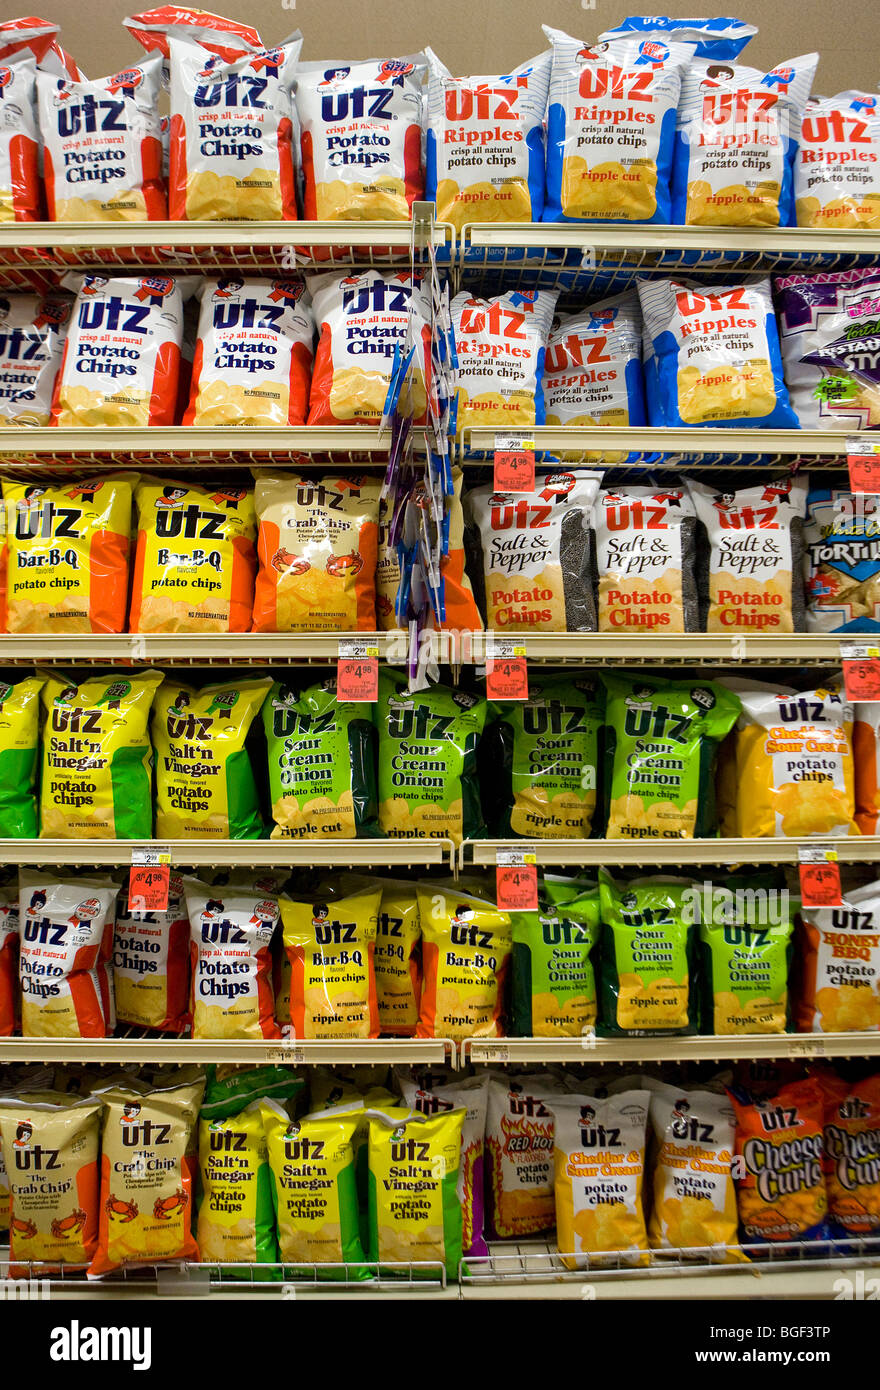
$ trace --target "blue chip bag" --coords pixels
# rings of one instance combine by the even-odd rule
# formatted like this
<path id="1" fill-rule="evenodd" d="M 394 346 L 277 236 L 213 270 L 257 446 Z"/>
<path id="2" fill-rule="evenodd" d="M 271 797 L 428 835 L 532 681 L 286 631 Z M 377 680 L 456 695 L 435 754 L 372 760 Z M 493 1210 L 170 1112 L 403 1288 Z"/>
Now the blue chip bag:
<path id="1" fill-rule="evenodd" d="M 752 37 L 758 32 L 756 27 L 731 17 L 688 19 L 665 16 L 631 16 L 626 18 L 614 29 L 603 32 L 599 40 L 608 42 L 638 36 L 642 38 L 694 45 L 694 57 L 702 59 L 720 61 L 734 61 Z"/>
<path id="2" fill-rule="evenodd" d="M 872 495 L 853 494 L 844 489 L 817 486 L 810 489 L 807 500 L 807 514 L 804 535 L 807 559 L 807 628 L 813 632 L 880 632 L 880 498 Z"/>

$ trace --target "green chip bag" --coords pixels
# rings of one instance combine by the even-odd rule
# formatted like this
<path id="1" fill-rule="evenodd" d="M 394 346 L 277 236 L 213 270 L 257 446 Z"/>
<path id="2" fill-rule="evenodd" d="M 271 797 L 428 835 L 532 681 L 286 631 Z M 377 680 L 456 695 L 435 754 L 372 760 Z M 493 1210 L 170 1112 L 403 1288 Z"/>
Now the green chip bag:
<path id="1" fill-rule="evenodd" d="M 40 693 L 45 682 L 40 677 L 30 677 L 13 684 L 0 681 L 0 838 L 36 838 L 38 833 L 36 785 L 39 733 Z"/>
<path id="2" fill-rule="evenodd" d="M 713 788 L 714 766 L 718 745 L 735 723 L 741 707 L 738 697 L 716 682 L 669 681 L 665 678 L 602 672 L 607 694 L 605 741 L 605 788 L 608 812 L 606 838 L 645 839 L 693 838 L 717 834 Z"/>
<path id="3" fill-rule="evenodd" d="M 701 958 L 701 1021 L 703 1033 L 725 1035 L 783 1033 L 790 1030 L 791 1014 L 788 981 L 793 955 L 793 907 L 785 891 L 776 888 L 772 878 L 756 875 L 750 882 L 733 878 L 723 885 L 706 885 L 697 899 Z"/>
<path id="4" fill-rule="evenodd" d="M 206 1087 L 200 1113 L 202 1119 L 224 1119 L 237 1115 L 257 1099 L 271 1099 L 293 1107 L 305 1088 L 305 1078 L 286 1067 L 270 1065 L 249 1066 L 245 1065 L 211 1064 L 205 1067 Z"/>
<path id="5" fill-rule="evenodd" d="M 447 838 L 458 844 L 464 839 L 485 836 L 476 768 L 476 751 L 486 718 L 486 699 L 438 685 L 410 694 L 404 674 L 384 668 L 380 671 L 377 713 L 379 733 L 379 822 L 382 833 L 391 838 Z"/>
<path id="6" fill-rule="evenodd" d="M 382 1265 L 387 1261 L 398 1263 L 427 1262 L 443 1264 L 449 1280 L 457 1279 L 462 1255 L 463 1219 L 457 1188 L 461 1154 L 463 1124 L 467 1113 L 464 1107 L 428 1116 L 404 1107 L 390 1107 L 384 1111 L 369 1111 L 369 1175 L 368 1184 L 369 1259 Z M 429 1269 L 421 1277 L 433 1277 Z"/>
<path id="7" fill-rule="evenodd" d="M 658 1034 L 665 1035 L 696 1033 L 698 996 L 697 991 L 698 944 L 694 908 L 695 887 L 690 881 L 656 876 L 618 885 L 605 870 L 600 871 L 601 944 L 599 1034 L 607 1036 Z"/>
<path id="8" fill-rule="evenodd" d="M 290 686 L 275 681 L 261 709 L 268 748 L 270 794 L 275 825 L 271 838 L 351 838 L 378 834 L 375 762 L 375 732 L 370 704 L 336 701 L 336 679 L 329 679 L 297 693 Z"/>
<path id="9" fill-rule="evenodd" d="M 201 1116 L 199 1123 L 199 1199 L 196 1230 L 201 1263 L 278 1264 L 272 1184 L 260 1101 L 255 1101 L 232 1117 L 211 1119 Z M 278 1278 L 278 1270 L 262 1271 L 262 1278 Z M 234 1270 L 236 1277 L 248 1277 L 247 1270 Z"/>
<path id="10" fill-rule="evenodd" d="M 515 1036 L 558 1037 L 581 1036 L 595 1029 L 597 1013 L 596 982 L 592 957 L 599 939 L 600 923 L 598 886 L 572 895 L 560 890 L 557 902 L 558 881 L 549 884 L 545 878 L 542 904 L 538 912 L 511 913 L 513 939 L 512 962 L 512 1030 Z"/>
<path id="11" fill-rule="evenodd" d="M 530 681 L 528 700 L 501 705 L 500 716 L 489 726 L 481 746 L 481 764 L 491 832 L 502 839 L 511 835 L 529 838 L 586 838 L 592 834 L 600 763 L 600 742 L 605 704 L 604 689 L 598 678 L 585 676 L 581 678 L 555 677 Z"/>

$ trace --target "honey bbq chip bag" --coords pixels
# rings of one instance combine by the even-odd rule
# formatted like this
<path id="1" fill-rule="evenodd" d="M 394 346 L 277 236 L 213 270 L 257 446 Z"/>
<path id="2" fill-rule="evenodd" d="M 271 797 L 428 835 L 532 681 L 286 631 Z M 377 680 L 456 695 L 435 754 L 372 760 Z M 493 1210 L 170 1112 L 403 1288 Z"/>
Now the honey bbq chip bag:
<path id="1" fill-rule="evenodd" d="M 832 908 L 801 907 L 798 917 L 798 945 L 795 996 L 795 1018 L 798 1032 L 875 1032 L 880 1030 L 880 884 L 873 882 L 860 887 L 845 890 L 841 906 Z"/>
<path id="2" fill-rule="evenodd" d="M 24 52 L 15 55 L 11 63 L 0 56 L 0 183 L 0 223 L 38 220 L 41 213 L 41 196 L 39 162 L 40 139 L 36 111 L 36 66 L 32 57 Z"/>
<path id="3" fill-rule="evenodd" d="M 309 297 L 302 279 L 276 280 L 249 278 L 206 281 L 199 292 L 200 310 L 190 400 L 182 421 L 183 425 L 276 426 L 306 424 L 312 363 L 314 328 Z"/>
<path id="4" fill-rule="evenodd" d="M 716 832 L 713 775 L 718 746 L 735 724 L 739 713 L 739 698 L 729 690 L 713 682 L 667 681 L 663 678 L 605 671 L 600 674 L 606 689 L 605 758 L 604 782 L 607 813 L 606 838 L 649 839 L 699 838 Z"/>
<path id="5" fill-rule="evenodd" d="M 48 426 L 55 381 L 62 359 L 66 329 L 71 310 L 71 301 L 62 297 L 50 298 L 27 294 L 13 294 L 0 297 L 0 427 Z"/>
<path id="6" fill-rule="evenodd" d="M 457 1189 L 463 1219 L 462 1244 L 464 1255 L 476 1257 L 489 1255 L 484 1236 L 484 1144 L 490 1074 L 485 1073 L 444 1085 L 424 1086 L 406 1075 L 398 1078 L 405 1103 L 416 1111 L 429 1116 L 447 1113 L 462 1108 L 466 1112 L 462 1127 L 461 1152 Z"/>
<path id="7" fill-rule="evenodd" d="M 310 62 L 299 64 L 296 75 L 296 108 L 301 128 L 304 215 L 306 219 L 324 221 L 409 220 L 413 202 L 422 196 L 425 180 L 422 166 L 423 84 L 426 66 L 424 53 L 409 57 L 353 62 Z"/>
<path id="8" fill-rule="evenodd" d="M 600 906 L 602 926 L 599 1014 L 599 1034 L 606 1036 L 666 1034 L 681 1035 L 696 1032 L 698 1019 L 698 943 L 691 884 L 686 880 L 660 876 L 617 884 L 605 870 L 600 871 Z"/>
<path id="9" fill-rule="evenodd" d="M 874 495 L 854 494 L 844 489 L 811 486 L 808 496 L 804 531 L 807 610 L 806 617 L 807 630 L 815 632 L 880 632 L 880 504 Z"/>
<path id="10" fill-rule="evenodd" d="M 830 98 L 821 98 L 808 102 L 800 127 L 800 137 L 793 169 L 793 193 L 797 226 L 801 227 L 836 228 L 880 228 L 880 113 L 877 95 L 851 89 Z"/>
<path id="11" fill-rule="evenodd" d="M 255 486 L 259 566 L 255 591 L 253 630 L 259 632 L 376 631 L 374 590 L 377 555 L 380 481 L 374 478 L 353 474 L 313 478 L 286 473 L 258 475 Z"/>
<path id="12" fill-rule="evenodd" d="M 868 1237 L 876 1236 L 880 1230 L 880 1183 L 877 1178 L 880 1167 L 880 1079 L 876 1075 L 853 1081 L 823 1070 L 817 1076 L 824 1098 L 824 1168 L 829 1216 L 835 1234 Z"/>
<path id="13" fill-rule="evenodd" d="M 103 1103 L 101 1134 L 101 1171 L 98 1246 L 88 1272 L 96 1275 L 139 1264 L 198 1259 L 198 1249 L 192 1229 L 194 1185 L 197 1168 L 196 1140 L 199 1108 L 205 1085 L 204 1075 L 196 1072 L 190 1079 L 182 1069 L 176 1073 L 175 1083 L 114 1085 L 95 1093 Z"/>
<path id="14" fill-rule="evenodd" d="M 555 1223 L 553 1157 L 554 1133 L 555 1126 L 553 1104 L 565 1094 L 566 1088 L 562 1078 L 546 1073 L 509 1077 L 505 1074 L 490 1076 L 485 1141 L 486 1185 L 486 1234 L 488 1239 L 527 1238 L 552 1228 Z"/>
<path id="15" fill-rule="evenodd" d="M 570 887 L 561 880 L 545 874 L 542 901 L 537 912 L 512 912 L 512 944 L 511 1030 L 514 1035 L 528 1037 L 580 1037 L 594 1032 L 597 1018 L 597 997 L 595 960 L 600 931 L 599 893 L 597 887 Z"/>
<path id="16" fill-rule="evenodd" d="M 877 356 L 877 344 L 880 331 L 880 272 L 871 266 L 835 271 L 795 274 L 775 279 L 779 330 L 785 379 L 800 427 L 815 430 L 854 431 L 877 427 L 880 422 L 880 367 Z"/>
<path id="17" fill-rule="evenodd" d="M 183 880 L 190 929 L 192 980 L 192 1032 L 194 1038 L 237 1039 L 273 1039 L 280 1034 L 274 1018 L 271 947 L 272 937 L 279 920 L 278 896 L 263 895 L 257 886 L 249 887 L 245 883 L 213 887 L 193 878 Z"/>
<path id="18" fill-rule="evenodd" d="M 237 487 L 206 488 L 192 483 L 166 483 L 154 478 L 142 478 L 135 490 L 137 534 L 129 627 L 132 632 L 247 632 L 251 627 L 256 569 L 256 517 L 252 491 Z"/>
<path id="19" fill-rule="evenodd" d="M 345 1264 L 346 1270 L 320 1270 L 318 1277 L 333 1278 L 360 1277 L 358 1270 L 365 1258 L 359 1234 L 358 1196 L 355 1167 L 355 1137 L 363 1119 L 356 1114 L 329 1111 L 293 1118 L 277 1102 L 265 1101 L 261 1107 L 275 1207 L 280 1261 L 289 1268 L 299 1263 L 324 1265 Z"/>
<path id="20" fill-rule="evenodd" d="M 699 612 L 695 570 L 696 560 L 696 524 L 694 506 L 685 487 L 657 488 L 627 485 L 620 488 L 600 489 L 593 513 L 596 542 L 596 565 L 598 577 L 598 628 L 603 632 L 685 633 L 699 630 Z"/>
<path id="21" fill-rule="evenodd" d="M 126 887 L 121 891 L 116 909 L 112 961 L 117 1017 L 122 1024 L 177 1034 L 183 1032 L 189 1020 L 190 980 L 190 926 L 183 894 L 183 881 L 179 874 L 173 872 L 170 876 L 168 907 L 163 911 L 132 910 Z"/>
<path id="22" fill-rule="evenodd" d="M 38 820 L 36 792 L 38 757 L 40 698 L 43 681 L 38 677 L 27 677 L 13 685 L 0 681 L 0 838 L 35 839 L 38 834 Z"/>
<path id="23" fill-rule="evenodd" d="M 486 896 L 478 897 L 473 893 L 449 891 L 439 885 L 420 885 L 417 891 L 422 937 L 423 979 L 416 1036 L 450 1038 L 457 1042 L 472 1036 L 493 1037 L 503 1036 L 502 1017 L 512 942 L 511 917 Z"/>
<path id="24" fill-rule="evenodd" d="M 382 1265 L 383 1261 L 442 1264 L 448 1279 L 457 1279 L 462 1255 L 463 1213 L 459 1202 L 458 1185 L 462 1156 L 462 1133 L 467 1111 L 462 1107 L 429 1115 L 408 1108 L 391 1106 L 386 1110 L 368 1110 L 368 1205 L 369 1259 Z M 427 1270 L 420 1277 L 432 1277 Z"/>
<path id="25" fill-rule="evenodd" d="M 656 1081 L 650 1087 L 649 1118 L 656 1156 L 653 1168 L 653 1197 L 648 1225 L 649 1245 L 654 1249 L 675 1251 L 708 1246 L 717 1247 L 720 1261 L 738 1258 L 730 1248 L 737 1245 L 738 1215 L 732 1167 L 735 1139 L 736 1116 L 729 1097 L 706 1090 L 685 1090 Z"/>
<path id="26" fill-rule="evenodd" d="M 450 307 L 458 359 L 458 428 L 483 427 L 518 430 L 545 423 L 543 383 L 546 347 L 552 324 L 557 292 L 541 290 L 515 290 L 484 300 L 465 290 L 454 297 Z"/>
<path id="27" fill-rule="evenodd" d="M 551 54 L 547 52 L 502 76 L 453 77 L 436 55 L 428 48 L 428 112 L 425 197 L 436 204 L 438 222 L 452 222 L 458 232 L 469 222 L 540 222 L 544 198 L 544 140 L 543 121 L 549 87 Z"/>
<path id="28" fill-rule="evenodd" d="M 20 1026 L 21 1009 L 19 979 L 19 900 L 16 882 L 0 887 L 0 1037 L 12 1037 Z M 3 1218 L 3 1197 L 0 1191 L 0 1229 L 4 1229 Z M 0 1151 L 0 1168 L 2 1168 L 2 1151 Z M 0 1186 L 2 1186 L 2 1174 L 0 1174 Z"/>
<path id="29" fill-rule="evenodd" d="M 197 1218 L 195 1232 L 200 1260 L 204 1262 L 237 1263 L 259 1266 L 278 1262 L 271 1177 L 262 1109 L 264 1102 L 258 1099 L 235 1115 L 210 1118 L 201 1115 L 198 1125 L 199 1174 Z M 235 1277 L 246 1277 L 245 1270 L 236 1270 Z"/>
<path id="30" fill-rule="evenodd" d="M 111 955 L 116 886 L 105 879 L 69 878 L 59 881 L 59 875 L 22 870 L 19 877 L 19 921 L 20 943 L 19 973 L 22 1004 L 22 1033 L 26 1037 L 102 1038 L 108 1033 L 98 970 L 99 960 Z"/>
<path id="31" fill-rule="evenodd" d="M 789 1032 L 791 1005 L 788 983 L 793 957 L 793 921 L 784 892 L 762 889 L 750 894 L 748 887 L 714 887 L 708 913 L 704 911 L 705 895 L 698 899 L 701 966 L 701 1031 L 711 1035 L 734 1035 Z M 779 907 L 772 915 L 762 908 L 762 903 Z"/>
<path id="32" fill-rule="evenodd" d="M 378 915 L 381 901 L 381 884 L 359 888 L 342 896 L 311 899 L 281 898 L 284 946 L 291 966 L 290 1009 L 292 1035 L 297 1038 L 318 1039 L 378 1038 L 379 1028 L 374 958 Z"/>
<path id="33" fill-rule="evenodd" d="M 0 559 L 0 617 L 5 631 L 71 634 L 124 631 L 126 623 L 132 498 L 138 475 L 119 473 L 53 486 L 1 480 L 7 522 Z"/>
<path id="34" fill-rule="evenodd" d="M 776 1092 L 758 1096 L 742 1087 L 728 1088 L 736 1115 L 735 1155 L 733 1168 L 741 1233 L 745 1245 L 828 1239 L 828 1208 L 824 1172 L 824 1095 L 818 1079 L 812 1077 L 782 1085 Z"/>
<path id="35" fill-rule="evenodd" d="M 554 323 L 548 342 L 544 362 L 544 388 L 546 423 L 565 426 L 606 426 L 622 428 L 646 425 L 642 361 L 642 323 L 638 297 L 633 289 L 605 300 L 576 313 L 560 315 Z"/>
<path id="36" fill-rule="evenodd" d="M 153 755 L 147 726 L 153 699 L 163 677 L 161 671 L 146 670 L 86 678 L 79 686 L 53 672 L 47 672 L 41 696 L 45 719 L 42 747 L 40 791 L 40 836 L 47 839 L 72 839 L 87 838 L 148 840 L 152 835 L 152 777 Z"/>

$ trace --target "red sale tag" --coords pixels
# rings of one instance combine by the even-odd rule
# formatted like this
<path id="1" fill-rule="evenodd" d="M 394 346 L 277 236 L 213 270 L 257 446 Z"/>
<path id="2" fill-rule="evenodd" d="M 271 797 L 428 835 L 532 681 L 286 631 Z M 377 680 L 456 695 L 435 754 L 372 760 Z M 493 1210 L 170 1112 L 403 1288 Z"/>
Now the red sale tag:
<path id="1" fill-rule="evenodd" d="M 534 441 L 524 436 L 513 434 L 504 435 L 496 434 L 495 439 L 493 487 L 496 492 L 532 492 L 535 488 L 535 450 Z"/>
<path id="2" fill-rule="evenodd" d="M 360 643 L 340 641 L 337 669 L 337 701 L 342 702 L 364 702 L 373 703 L 378 700 L 378 680 L 379 676 L 378 647 Z"/>
<path id="3" fill-rule="evenodd" d="M 803 908 L 828 908 L 842 906 L 842 889 L 839 863 L 826 861 L 818 863 L 808 862 L 800 862 L 799 869 L 801 894 Z"/>
<path id="4" fill-rule="evenodd" d="M 848 700 L 854 703 L 880 703 L 880 647 L 847 644 L 841 647 L 845 693 Z"/>
<path id="5" fill-rule="evenodd" d="M 532 911 L 538 909 L 537 857 L 534 849 L 499 850 L 496 857 L 496 902 L 499 909 L 515 911 Z"/>
<path id="6" fill-rule="evenodd" d="M 512 643 L 496 641 L 490 644 L 486 667 L 486 688 L 489 698 L 505 701 L 528 700 L 528 683 L 525 647 Z"/>
<path id="7" fill-rule="evenodd" d="M 132 850 L 132 865 L 129 876 L 128 899 L 129 911 L 134 915 L 167 911 L 169 903 L 171 856 L 168 850 Z"/>
<path id="8" fill-rule="evenodd" d="M 847 438 L 847 462 L 851 492 L 858 494 L 880 495 L 880 444 L 856 438 Z"/>

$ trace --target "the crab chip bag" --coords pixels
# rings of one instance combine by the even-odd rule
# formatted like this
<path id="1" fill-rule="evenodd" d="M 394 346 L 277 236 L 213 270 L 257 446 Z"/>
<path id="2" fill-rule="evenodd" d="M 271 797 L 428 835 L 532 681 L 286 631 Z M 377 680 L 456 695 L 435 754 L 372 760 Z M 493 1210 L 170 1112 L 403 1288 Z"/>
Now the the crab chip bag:
<path id="1" fill-rule="evenodd" d="M 198 1124 L 199 1173 L 198 1210 L 195 1232 L 200 1262 L 241 1263 L 258 1266 L 278 1262 L 272 1186 L 262 1108 L 267 1102 L 257 1099 L 235 1115 L 210 1118 L 201 1115 Z M 246 1271 L 234 1271 L 238 1277 L 247 1277 Z M 278 1277 L 276 1270 L 269 1277 Z"/>
<path id="2" fill-rule="evenodd" d="M 799 227 L 834 228 L 880 228 L 880 113 L 877 95 L 851 89 L 829 98 L 820 98 L 809 102 L 803 116 L 793 172 L 796 221 Z"/>
<path id="3" fill-rule="evenodd" d="M 558 1250 L 564 1266 L 571 1270 L 603 1265 L 600 1256 L 607 1251 L 630 1257 L 625 1263 L 646 1263 L 637 1253 L 648 1249 L 643 1200 L 646 1160 L 648 1109 L 651 1093 L 642 1089 L 623 1090 L 603 1098 L 586 1095 L 555 1096 L 548 1101 L 554 1117 L 553 1170 Z"/>
<path id="4" fill-rule="evenodd" d="M 16 882 L 0 887 L 0 1037 L 9 1037 L 14 1035 L 20 1025 L 19 952 L 19 901 Z M 2 1197 L 0 1197 L 0 1212 L 2 1212 Z M 4 1225 L 0 1215 L 0 1228 Z"/>
<path id="5" fill-rule="evenodd" d="M 38 821 L 36 792 L 39 734 L 40 694 L 43 684 L 42 677 L 27 677 L 13 685 L 0 680 L 0 838 L 36 838 L 38 834 Z"/>
<path id="6" fill-rule="evenodd" d="M 136 1083 L 111 1086 L 95 1094 L 103 1103 L 101 1142 L 101 1172 L 98 1247 L 88 1273 L 96 1275 L 139 1264 L 198 1259 L 198 1247 L 192 1230 L 194 1181 L 197 1169 L 196 1139 L 199 1107 L 205 1086 L 204 1075 L 180 1069 L 172 1086 L 162 1082 L 152 1087 Z"/>
<path id="7" fill-rule="evenodd" d="M 193 483 L 166 483 L 153 478 L 143 478 L 136 487 L 137 535 L 129 629 L 133 632 L 247 632 L 251 627 L 256 569 L 256 521 L 253 492 L 239 487 L 203 487 Z"/>
<path id="8" fill-rule="evenodd" d="M 417 891 L 422 937 L 423 976 L 417 1036 L 450 1038 L 459 1041 L 472 1036 L 493 1037 L 503 1036 L 502 1013 L 512 940 L 511 917 L 487 898 L 479 898 L 470 893 L 450 891 L 440 884 L 422 884 Z"/>
<path id="9" fill-rule="evenodd" d="M 421 967 L 421 931 L 419 907 L 415 882 L 382 877 L 381 881 L 382 895 L 378 917 L 374 961 L 380 1034 L 407 1037 L 415 1034 L 419 1016 L 422 980 Z"/>
<path id="10" fill-rule="evenodd" d="M 805 581 L 807 603 L 806 626 L 810 632 L 880 632 L 880 498 L 866 494 L 855 494 L 845 489 L 812 486 L 808 494 L 804 537 L 806 554 Z"/>
<path id="11" fill-rule="evenodd" d="M 830 1220 L 835 1233 L 863 1237 L 876 1237 L 880 1230 L 880 1077 L 875 1075 L 852 1081 L 823 1070 L 817 1074 L 824 1097 L 824 1170 Z"/>
<path id="12" fill-rule="evenodd" d="M 465 1256 L 486 1256 L 489 1252 L 484 1237 L 484 1143 L 490 1076 L 485 1073 L 446 1085 L 422 1086 L 407 1076 L 399 1078 L 404 1102 L 413 1109 L 428 1116 L 444 1114 L 456 1109 L 465 1109 L 465 1116 L 462 1128 L 461 1151 L 457 1190 L 463 1220 L 462 1247 Z"/>
<path id="13" fill-rule="evenodd" d="M 880 368 L 877 361 L 878 307 L 880 276 L 876 264 L 843 270 L 792 274 L 774 280 L 785 379 L 801 429 L 851 431 L 875 428 L 880 424 Z"/>
<path id="14" fill-rule="evenodd" d="M 817 1077 L 783 1084 L 775 1093 L 757 1096 L 741 1087 L 728 1088 L 736 1115 L 735 1154 L 733 1168 L 741 1233 L 744 1245 L 826 1239 L 828 1207 L 824 1173 L 824 1095 Z"/>
<path id="15" fill-rule="evenodd" d="M 139 475 L 120 473 L 52 486 L 2 479 L 6 524 L 0 560 L 0 621 L 7 632 L 35 632 L 71 635 L 98 632 L 118 633 L 125 629 L 127 606 L 132 497 Z"/>
<path id="16" fill-rule="evenodd" d="M 732 1261 L 740 1258 L 730 1247 L 737 1246 L 737 1203 L 732 1171 L 736 1117 L 729 1097 L 706 1090 L 684 1090 L 656 1081 L 650 1086 L 649 1119 L 654 1142 L 653 1195 L 648 1226 L 649 1245 L 654 1249 L 676 1251 L 705 1246 L 718 1247 L 718 1259 Z"/>
<path id="17" fill-rule="evenodd" d="M 332 677 L 298 691 L 285 683 L 274 682 L 261 708 L 268 751 L 269 782 L 274 826 L 271 838 L 331 839 L 375 835 L 377 831 L 376 736 L 369 705 L 337 700 L 336 679 Z"/>
<path id="18" fill-rule="evenodd" d="M 385 836 L 398 839 L 447 838 L 458 844 L 464 839 L 481 837 L 484 833 L 476 764 L 476 751 L 485 723 L 488 703 L 481 697 L 437 684 L 418 692 L 408 692 L 406 676 L 383 666 L 379 678 L 379 700 L 375 708 L 379 740 L 378 788 L 380 830 Z"/>
<path id="19" fill-rule="evenodd" d="M 253 628 L 254 632 L 376 631 L 375 580 L 377 557 L 380 481 L 365 475 L 352 474 L 313 478 L 286 473 L 258 475 L 255 486 L 255 504 L 259 528 L 258 539 L 259 570 L 256 581 Z"/>
<path id="20" fill-rule="evenodd" d="M 463 1251 L 463 1212 L 459 1202 L 458 1182 L 462 1156 L 462 1134 L 467 1112 L 463 1107 L 429 1115 L 404 1107 L 390 1107 L 386 1110 L 369 1110 L 368 1156 L 369 1166 L 368 1188 L 369 1260 L 375 1263 L 393 1262 L 442 1265 L 448 1279 L 457 1279 Z M 431 1270 L 412 1270 L 415 1277 L 433 1278 Z"/>
<path id="21" fill-rule="evenodd" d="M 626 486 L 599 491 L 594 510 L 598 583 L 598 627 L 601 632 L 681 633 L 700 630 L 695 567 L 695 509 L 685 487 Z"/>
<path id="22" fill-rule="evenodd" d="M 194 1038 L 237 1039 L 274 1039 L 280 1034 L 274 1016 L 271 943 L 280 916 L 277 897 L 260 894 L 259 888 L 243 884 L 213 887 L 196 879 L 183 880 L 190 928 L 192 983 L 192 1033 Z"/>
<path id="23" fill-rule="evenodd" d="M 378 883 L 343 895 L 305 900 L 284 895 L 280 898 L 284 946 L 291 966 L 290 1013 L 292 1035 L 297 1038 L 318 1039 L 377 1038 L 379 1030 L 374 959 L 377 924 L 382 889 Z"/>
<path id="24" fill-rule="evenodd" d="M 120 894 L 116 910 L 112 960 L 117 1016 L 120 1022 L 132 1026 L 180 1034 L 189 1021 L 190 969 L 190 927 L 183 894 L 183 880 L 177 872 L 170 874 L 168 907 L 163 911 L 133 910 L 126 887 Z"/>
<path id="25" fill-rule="evenodd" d="M 101 1099 L 70 1097 L 48 1090 L 0 1098 L 0 1137 L 11 1203 L 9 1226 L 9 1259 L 23 1261 L 23 1268 L 9 1267 L 10 1276 L 25 1275 L 31 1262 L 50 1262 L 39 1273 L 44 1274 L 67 1266 L 80 1267 L 88 1264 L 95 1252 L 98 1234 L 98 1170 Z"/>
<path id="26" fill-rule="evenodd" d="M 795 994 L 795 1017 L 798 1032 L 877 1032 L 880 1028 L 880 883 L 874 882 L 844 892 L 841 906 L 831 908 L 801 907 L 798 918 L 798 967 Z"/>
<path id="27" fill-rule="evenodd" d="M 701 1031 L 717 1035 L 744 1035 L 788 1032 L 791 1011 L 788 981 L 793 955 L 793 913 L 787 906 L 788 892 L 754 887 L 713 888 L 708 913 L 703 910 L 706 894 L 698 896 L 701 965 Z M 772 915 L 767 909 L 775 904 L 777 909 Z"/>
<path id="28" fill-rule="evenodd" d="M 555 1223 L 553 1159 L 554 1127 L 553 1103 L 567 1091 L 562 1078 L 546 1073 L 512 1077 L 491 1075 L 489 1086 L 485 1142 L 486 1186 L 486 1234 L 489 1239 L 524 1238 L 551 1229 Z"/>
<path id="29" fill-rule="evenodd" d="M 600 908 L 602 921 L 598 1032 L 603 1036 L 695 1034 L 698 1020 L 698 931 L 695 923 L 694 888 L 690 881 L 661 876 L 617 884 L 605 870 L 600 870 Z"/>
<path id="30" fill-rule="evenodd" d="M 713 774 L 718 745 L 734 726 L 740 710 L 739 698 L 719 683 L 691 681 L 670 681 L 663 678 L 605 671 L 600 675 L 606 687 L 605 748 L 605 794 L 608 811 L 606 837 L 632 839 L 697 838 L 715 833 Z"/>
<path id="31" fill-rule="evenodd" d="M 41 211 L 41 193 L 39 163 L 40 138 L 36 108 L 36 68 L 34 59 L 28 54 L 18 53 L 12 63 L 3 62 L 4 55 L 0 57 L 0 110 L 3 114 L 3 127 L 0 131 L 0 223 L 37 221 Z"/>
<path id="32" fill-rule="evenodd" d="M 4 294 L 0 306 L 0 427 L 45 426 L 49 424 L 55 379 L 62 359 L 65 333 L 71 310 L 71 302 L 63 297 L 47 298 L 34 294 Z"/>
<path id="33" fill-rule="evenodd" d="M 483 300 L 466 290 L 455 296 L 450 306 L 458 361 L 458 428 L 475 427 L 521 429 L 545 423 L 543 384 L 545 353 L 558 292 L 541 290 L 517 290 Z"/>
<path id="34" fill-rule="evenodd" d="M 489 830 L 503 839 L 511 834 L 526 838 L 588 838 L 593 830 L 600 762 L 600 742 L 604 713 L 604 689 L 597 677 L 547 678 L 531 682 L 527 700 L 500 706 L 499 717 L 489 724 L 480 745 L 480 759 L 484 772 L 483 785 L 490 790 L 483 802 L 493 803 Z"/>

